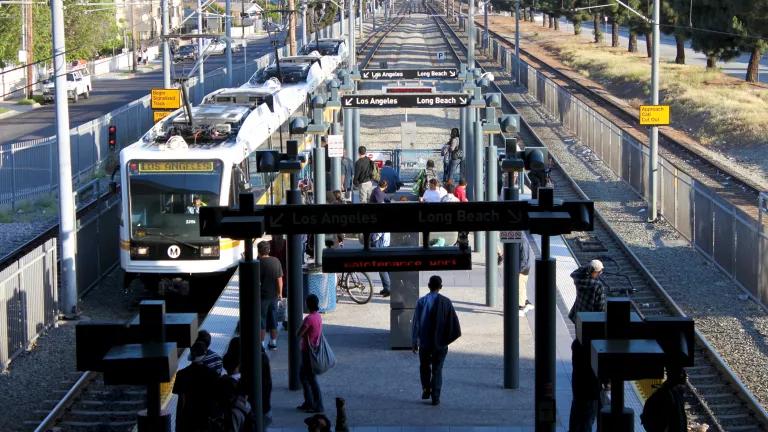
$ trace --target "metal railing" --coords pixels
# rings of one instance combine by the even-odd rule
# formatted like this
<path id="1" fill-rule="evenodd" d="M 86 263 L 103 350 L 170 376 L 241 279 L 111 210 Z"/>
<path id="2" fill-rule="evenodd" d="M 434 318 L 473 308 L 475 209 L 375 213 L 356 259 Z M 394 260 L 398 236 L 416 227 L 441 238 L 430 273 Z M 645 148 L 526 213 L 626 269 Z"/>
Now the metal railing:
<path id="1" fill-rule="evenodd" d="M 669 160 L 661 156 L 659 164 L 660 213 L 678 232 L 733 280 L 764 305 L 768 304 L 768 239 L 762 231 L 760 223 Z M 552 118 L 574 134 L 578 140 L 642 197 L 647 199 L 649 153 L 647 145 L 637 140 L 524 61 L 520 61 L 521 84 Z M 493 38 L 489 55 L 511 76 L 516 67 L 513 49 L 505 47 L 497 38 Z M 478 37 L 483 30 L 477 29 Z"/>

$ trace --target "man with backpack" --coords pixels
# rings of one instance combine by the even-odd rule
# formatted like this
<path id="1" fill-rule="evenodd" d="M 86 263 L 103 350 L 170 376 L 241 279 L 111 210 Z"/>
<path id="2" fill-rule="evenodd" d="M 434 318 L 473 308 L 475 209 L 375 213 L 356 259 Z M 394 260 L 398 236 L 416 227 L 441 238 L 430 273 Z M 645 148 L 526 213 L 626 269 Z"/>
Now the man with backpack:
<path id="1" fill-rule="evenodd" d="M 437 180 L 437 174 L 435 168 L 435 164 L 433 160 L 429 159 L 426 163 L 426 168 L 421 170 L 417 176 L 412 190 L 418 197 L 422 197 L 424 193 L 427 189 L 430 182 L 433 179 Z"/>
<path id="2" fill-rule="evenodd" d="M 685 388 L 686 374 L 682 368 L 674 366 L 667 366 L 667 378 L 664 382 L 646 401 L 640 418 L 646 432 L 686 432 L 688 428 L 683 393 Z"/>
<path id="3" fill-rule="evenodd" d="M 360 203 L 367 203 L 373 190 L 373 181 L 377 181 L 380 176 L 378 168 L 376 164 L 372 160 L 367 157 L 367 150 L 365 146 L 360 146 L 358 151 L 359 157 L 354 166 L 354 175 L 353 182 L 359 193 L 359 199 Z"/>

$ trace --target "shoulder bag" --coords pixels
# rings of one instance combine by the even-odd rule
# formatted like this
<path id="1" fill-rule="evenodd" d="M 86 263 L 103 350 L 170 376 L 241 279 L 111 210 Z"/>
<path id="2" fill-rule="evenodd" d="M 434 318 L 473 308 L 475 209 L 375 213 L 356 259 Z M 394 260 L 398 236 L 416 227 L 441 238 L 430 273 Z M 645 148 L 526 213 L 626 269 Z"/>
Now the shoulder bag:
<path id="1" fill-rule="evenodd" d="M 308 346 L 310 353 L 310 360 L 312 369 L 315 374 L 319 375 L 324 373 L 335 366 L 336 360 L 333 352 L 323 333 L 321 333 L 319 342 L 317 347 L 313 347 L 309 342 L 309 338 L 307 337 Z"/>

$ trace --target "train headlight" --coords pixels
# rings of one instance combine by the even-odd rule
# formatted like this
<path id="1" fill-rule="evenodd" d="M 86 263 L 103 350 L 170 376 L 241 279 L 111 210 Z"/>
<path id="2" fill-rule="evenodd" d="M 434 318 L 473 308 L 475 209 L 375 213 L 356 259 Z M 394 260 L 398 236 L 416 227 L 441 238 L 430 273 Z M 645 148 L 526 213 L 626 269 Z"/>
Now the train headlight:
<path id="1" fill-rule="evenodd" d="M 209 257 L 218 256 L 219 254 L 219 246 L 204 246 L 200 248 L 200 256 L 203 257 Z"/>
<path id="2" fill-rule="evenodd" d="M 134 256 L 148 256 L 149 254 L 149 247 L 143 246 L 144 247 L 141 246 L 137 247 L 131 247 L 131 255 Z"/>

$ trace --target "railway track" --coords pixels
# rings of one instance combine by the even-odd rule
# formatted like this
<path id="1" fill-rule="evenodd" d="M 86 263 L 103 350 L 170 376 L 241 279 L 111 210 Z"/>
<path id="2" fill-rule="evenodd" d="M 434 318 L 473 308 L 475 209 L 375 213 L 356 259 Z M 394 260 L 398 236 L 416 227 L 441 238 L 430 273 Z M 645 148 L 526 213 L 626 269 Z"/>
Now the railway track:
<path id="1" fill-rule="evenodd" d="M 743 174 L 737 172 L 725 161 L 709 156 L 710 151 L 691 139 L 677 138 L 665 127 L 659 129 L 659 154 L 677 166 L 682 168 L 695 179 L 708 186 L 756 220 L 758 216 L 757 209 L 757 199 L 760 192 L 765 189 L 765 185 Z M 627 107 L 619 104 L 604 91 L 599 91 L 577 72 L 555 68 L 533 55 L 521 46 L 520 51 L 521 59 L 534 67 L 550 79 L 565 88 L 573 95 L 640 142 L 647 142 L 647 130 L 637 127 L 637 115 Z M 514 50 L 514 42 L 498 32 L 489 29 L 489 33 L 507 47 Z M 475 22 L 478 28 L 484 28 L 483 24 Z"/>
<path id="2" fill-rule="evenodd" d="M 688 376 L 687 409 L 689 420 L 709 424 L 712 430 L 746 432 L 768 431 L 768 415 L 752 394 L 725 363 L 723 359 L 697 331 L 694 366 L 687 369 Z M 595 231 L 587 233 L 574 233 L 564 236 L 569 247 L 580 264 L 586 263 L 593 259 L 606 260 L 606 282 L 611 290 L 630 297 L 638 312 L 646 316 L 681 316 L 686 315 L 653 277 L 653 273 L 663 269 L 647 269 L 596 211 Z M 556 198 L 561 199 L 590 199 L 556 162 L 550 174 L 554 184 Z M 433 11 L 433 15 L 453 53 L 461 61 L 466 61 L 466 49 L 452 28 Z M 523 119 L 523 129 L 520 134 L 525 142 L 534 142 L 542 146 L 546 145 Z M 493 84 L 498 92 L 504 94 L 500 85 L 504 80 L 498 78 Z M 506 109 L 516 111 L 508 99 L 502 97 Z M 479 64 L 485 63 L 478 58 Z"/>

